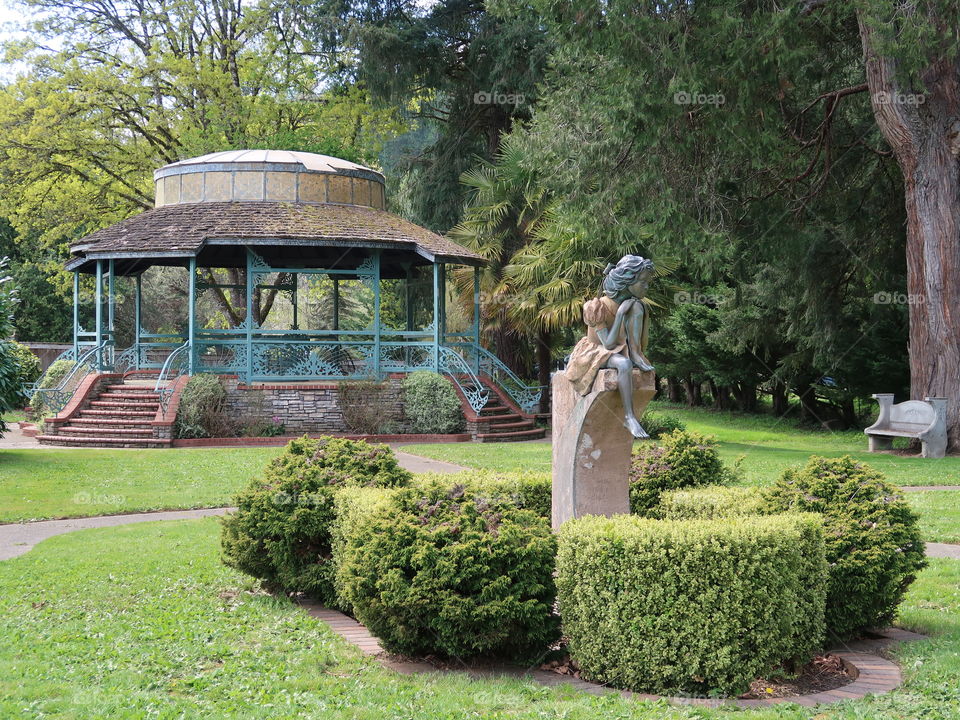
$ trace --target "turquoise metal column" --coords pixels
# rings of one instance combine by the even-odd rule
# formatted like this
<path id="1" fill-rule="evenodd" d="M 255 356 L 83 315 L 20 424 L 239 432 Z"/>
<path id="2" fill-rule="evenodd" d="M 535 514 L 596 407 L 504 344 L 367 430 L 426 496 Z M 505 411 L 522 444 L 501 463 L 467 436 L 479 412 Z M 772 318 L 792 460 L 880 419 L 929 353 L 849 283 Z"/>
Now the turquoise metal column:
<path id="1" fill-rule="evenodd" d="M 298 273 L 292 273 L 292 283 L 293 287 L 292 292 L 293 320 L 292 325 L 293 330 L 299 330 L 298 321 Z"/>
<path id="2" fill-rule="evenodd" d="M 79 311 L 79 291 L 80 281 L 79 272 L 75 270 L 73 285 L 73 333 L 74 355 L 74 360 L 79 359 L 79 334 L 80 330 Z"/>
<path id="3" fill-rule="evenodd" d="M 378 248 L 373 255 L 373 263 L 374 273 L 373 277 L 374 293 L 374 372 L 375 378 L 379 381 L 381 377 L 380 367 L 381 363 L 380 355 L 381 345 L 381 310 L 380 303 L 381 299 L 380 294 L 381 270 L 381 252 Z"/>
<path id="4" fill-rule="evenodd" d="M 96 303 L 95 312 L 95 347 L 98 348 L 96 352 L 96 366 L 98 372 L 102 372 L 102 353 L 100 349 L 102 331 L 103 315 L 103 260 L 96 260 L 96 282 L 95 299 Z"/>
<path id="5" fill-rule="evenodd" d="M 446 289 L 447 285 L 446 274 L 446 264 L 440 264 L 440 296 L 439 300 L 440 304 L 440 339 L 441 343 L 445 343 L 447 339 L 446 306 Z"/>
<path id="6" fill-rule="evenodd" d="M 188 268 L 189 272 L 188 289 L 188 355 L 188 374 L 193 376 L 195 368 L 195 359 L 194 344 L 196 312 L 196 257 L 190 257 Z"/>
<path id="7" fill-rule="evenodd" d="M 440 269 L 440 265 L 434 262 L 433 267 L 433 326 L 434 336 L 433 340 L 434 344 L 433 352 L 434 360 L 433 364 L 435 372 L 440 373 Z"/>
<path id="8" fill-rule="evenodd" d="M 115 261 L 111 258 L 108 263 L 108 296 L 107 300 L 108 308 L 108 340 L 112 342 L 114 340 L 115 320 Z"/>
<path id="9" fill-rule="evenodd" d="M 139 370 L 141 353 L 140 346 L 141 338 L 140 338 L 142 318 L 141 298 L 142 290 L 142 274 L 137 274 L 135 278 L 134 333 L 134 341 L 135 369 Z"/>
<path id="10" fill-rule="evenodd" d="M 475 345 L 473 354 L 475 374 L 479 375 L 480 353 L 479 354 L 480 342 L 480 318 L 481 314 L 480 267 L 474 267 L 474 281 L 473 296 L 474 306 L 473 329 L 473 341 Z"/>
<path id="11" fill-rule="evenodd" d="M 246 382 L 251 384 L 253 369 L 253 346 L 252 342 L 253 330 L 253 262 L 252 253 L 248 246 L 246 250 L 246 317 L 245 321 L 246 335 L 246 363 L 247 367 L 246 376 Z"/>

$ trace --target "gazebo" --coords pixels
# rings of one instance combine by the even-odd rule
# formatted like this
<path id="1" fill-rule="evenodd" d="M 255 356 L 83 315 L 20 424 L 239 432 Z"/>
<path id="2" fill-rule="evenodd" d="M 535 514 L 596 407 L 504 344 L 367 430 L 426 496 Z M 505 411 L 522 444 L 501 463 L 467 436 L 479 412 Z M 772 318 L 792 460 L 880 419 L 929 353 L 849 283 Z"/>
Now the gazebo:
<path id="1" fill-rule="evenodd" d="M 155 171 L 155 208 L 88 235 L 72 245 L 67 269 L 74 273 L 74 339 L 69 358 L 77 361 L 77 374 L 155 372 L 155 390 L 164 405 L 178 377 L 205 372 L 235 377 L 244 386 L 380 379 L 427 368 L 450 377 L 470 411 L 479 417 L 494 390 L 523 413 L 533 413 L 541 389 L 527 386 L 480 343 L 480 269 L 484 260 L 472 251 L 385 210 L 384 176 L 375 170 L 334 157 L 294 151 L 250 150 L 215 153 L 170 164 Z M 161 327 L 145 328 L 143 319 L 150 309 L 143 292 L 143 273 L 157 267 L 185 268 L 185 318 L 169 318 Z M 458 328 L 449 328 L 446 301 L 450 266 L 473 267 L 473 319 L 458 309 Z M 132 287 L 132 330 L 119 345 L 117 287 L 121 281 Z M 92 311 L 84 322 L 81 316 L 83 275 L 93 276 Z M 367 309 L 346 318 L 342 307 L 363 297 Z M 325 299 L 322 323 L 315 311 L 320 293 Z M 385 317 L 384 293 L 390 294 L 390 317 Z"/>

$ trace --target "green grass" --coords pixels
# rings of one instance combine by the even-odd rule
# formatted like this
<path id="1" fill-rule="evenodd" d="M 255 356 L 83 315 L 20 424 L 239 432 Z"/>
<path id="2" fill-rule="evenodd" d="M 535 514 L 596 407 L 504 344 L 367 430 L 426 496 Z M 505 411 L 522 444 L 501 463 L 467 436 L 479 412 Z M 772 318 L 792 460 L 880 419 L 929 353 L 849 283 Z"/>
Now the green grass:
<path id="1" fill-rule="evenodd" d="M 741 466 L 746 484 L 763 485 L 773 482 L 785 468 L 804 464 L 810 455 L 837 456 L 848 454 L 884 472 L 893 483 L 901 485 L 960 485 L 960 455 L 937 460 L 866 452 L 866 439 L 861 431 L 833 432 L 804 428 L 789 420 L 778 420 L 770 416 L 693 409 L 657 403 L 652 409 L 679 417 L 689 430 L 715 436 L 719 442 L 721 457 L 730 465 L 741 459 Z M 409 452 L 468 466 L 500 470 L 522 469 L 550 472 L 550 444 L 542 442 L 472 445 L 413 445 L 403 448 Z"/>
<path id="2" fill-rule="evenodd" d="M 0 563 L 0 717 L 81 719 L 104 718 L 309 718 L 390 720 L 395 718 L 488 719 L 703 718 L 709 720 L 731 717 L 731 712 L 676 707 L 609 696 L 597 697 L 562 688 L 549 689 L 521 679 L 472 680 L 458 673 L 402 676 L 367 659 L 287 600 L 259 593 L 252 581 L 222 566 L 218 557 L 218 522 L 210 520 L 152 523 L 79 532 L 48 539 L 23 557 Z M 812 710 L 792 705 L 735 714 L 749 718 L 960 718 L 960 563 L 934 560 L 911 589 L 903 609 L 903 625 L 938 636 L 932 641 L 901 645 L 894 653 L 905 668 L 906 686 L 892 694 Z"/>
<path id="3" fill-rule="evenodd" d="M 13 423 L 26 420 L 26 415 L 23 411 L 17 410 L 0 413 L 0 418 L 9 425 L 13 424 Z"/>
<path id="4" fill-rule="evenodd" d="M 920 516 L 921 529 L 925 540 L 929 541 L 960 544 L 960 491 L 925 491 L 908 493 L 907 499 Z"/>
<path id="5" fill-rule="evenodd" d="M 187 449 L 135 450 L 67 449 L 16 449 L 0 450 L 0 522 L 31 519 L 101 515 L 128 511 L 222 506 L 228 504 L 235 493 L 261 471 L 268 460 L 280 452 L 281 448 L 193 448 Z"/>

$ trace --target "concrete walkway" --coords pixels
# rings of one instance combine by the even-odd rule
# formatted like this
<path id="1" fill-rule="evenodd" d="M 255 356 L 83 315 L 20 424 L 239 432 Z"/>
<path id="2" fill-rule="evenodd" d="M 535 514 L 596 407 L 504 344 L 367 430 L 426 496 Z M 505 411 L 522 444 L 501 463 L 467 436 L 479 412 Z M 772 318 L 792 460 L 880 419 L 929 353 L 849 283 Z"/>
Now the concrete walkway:
<path id="1" fill-rule="evenodd" d="M 926 553 L 927 557 L 934 558 L 960 559 L 960 545 L 956 544 L 936 543 L 928 542 L 926 545 Z"/>
<path id="2" fill-rule="evenodd" d="M 0 525 L 0 561 L 10 559 L 24 554 L 41 541 L 54 536 L 83 529 L 107 527 L 162 520 L 171 520 L 192 519 L 226 514 L 231 508 L 213 508 L 192 510 L 153 512 L 46 521 Z"/>

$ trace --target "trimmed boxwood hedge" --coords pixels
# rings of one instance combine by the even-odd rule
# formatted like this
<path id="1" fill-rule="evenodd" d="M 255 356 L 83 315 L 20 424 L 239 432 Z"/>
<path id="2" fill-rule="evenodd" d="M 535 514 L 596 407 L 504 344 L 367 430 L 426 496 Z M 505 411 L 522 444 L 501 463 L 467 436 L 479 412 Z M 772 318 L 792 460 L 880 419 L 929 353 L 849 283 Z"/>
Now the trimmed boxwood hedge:
<path id="1" fill-rule="evenodd" d="M 669 491 L 661 495 L 660 501 L 653 513 L 656 517 L 667 519 L 713 519 L 746 515 L 768 514 L 768 501 L 765 489 L 758 487 L 745 487 L 707 486 L 701 488 Z"/>
<path id="2" fill-rule="evenodd" d="M 567 522 L 560 528 L 557 567 L 558 602 L 571 654 L 589 679 L 639 691 L 672 694 L 741 693 L 750 682 L 786 660 L 805 661 L 823 640 L 827 572 L 821 518 L 812 514 L 770 516 L 750 516 L 717 520 L 652 520 L 627 516 L 581 518 Z"/>
<path id="3" fill-rule="evenodd" d="M 384 507 L 398 490 L 398 488 L 344 487 L 338 489 L 334 496 L 334 516 L 330 525 L 330 540 L 332 563 L 332 578 L 334 593 L 332 605 L 346 612 L 352 612 L 352 608 L 346 593 L 345 576 L 342 570 L 343 561 L 348 555 L 348 548 L 351 538 L 357 534 L 358 530 L 374 514 Z"/>
<path id="4" fill-rule="evenodd" d="M 518 509 L 509 502 L 465 486 L 441 484 L 401 489 L 350 531 L 347 545 L 339 557 L 337 584 L 358 620 L 366 625 L 388 651 L 413 655 L 439 655 L 459 658 L 492 655 L 519 660 L 537 659 L 558 636 L 559 619 L 553 614 L 555 588 L 553 576 L 556 542 L 548 521 L 529 510 Z"/>
<path id="5" fill-rule="evenodd" d="M 268 587 L 289 593 L 302 592 L 328 604 L 336 604 L 337 597 L 333 583 L 334 565 L 332 561 L 331 528 L 336 516 L 334 501 L 337 488 L 347 487 L 395 487 L 409 484 L 412 475 L 399 466 L 389 446 L 329 437 L 314 439 L 304 437 L 290 442 L 283 453 L 270 462 L 263 477 L 253 481 L 235 500 L 238 509 L 223 519 L 221 536 L 222 558 L 227 565 L 263 580 Z"/>

